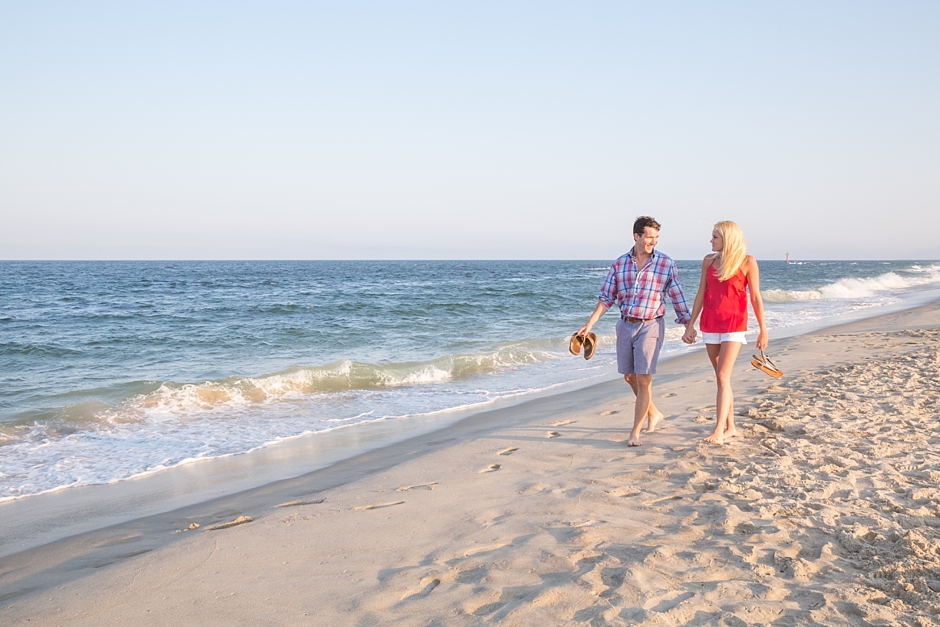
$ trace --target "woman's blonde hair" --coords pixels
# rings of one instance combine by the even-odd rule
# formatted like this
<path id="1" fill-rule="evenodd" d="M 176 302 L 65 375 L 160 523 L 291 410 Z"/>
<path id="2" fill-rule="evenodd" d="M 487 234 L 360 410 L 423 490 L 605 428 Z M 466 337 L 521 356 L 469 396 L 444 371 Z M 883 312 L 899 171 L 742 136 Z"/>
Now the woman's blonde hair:
<path id="1" fill-rule="evenodd" d="M 743 264 L 746 258 L 746 241 L 740 227 L 734 221 L 720 221 L 714 225 L 714 228 L 723 239 L 723 249 L 718 252 L 717 267 L 719 281 L 726 281 L 736 274 Z"/>

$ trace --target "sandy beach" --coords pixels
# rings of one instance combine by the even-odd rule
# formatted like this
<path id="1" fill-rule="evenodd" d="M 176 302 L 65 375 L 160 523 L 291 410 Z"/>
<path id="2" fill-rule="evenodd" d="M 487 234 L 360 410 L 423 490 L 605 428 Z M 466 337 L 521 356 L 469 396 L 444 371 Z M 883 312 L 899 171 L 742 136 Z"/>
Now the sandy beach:
<path id="1" fill-rule="evenodd" d="M 636 449 L 626 446 L 634 406 L 626 384 L 617 381 L 476 415 L 451 426 L 366 453 L 303 476 L 64 539 L 0 559 L 0 625 L 806 625 L 940 625 L 940 434 L 936 428 L 940 398 L 940 301 L 913 309 L 771 342 L 769 353 L 787 375 L 779 382 L 748 366 L 753 346 L 744 347 L 734 373 L 738 435 L 723 447 L 702 443 L 713 422 L 714 378 L 703 351 L 663 362 L 655 381 L 656 402 L 669 418 Z"/>

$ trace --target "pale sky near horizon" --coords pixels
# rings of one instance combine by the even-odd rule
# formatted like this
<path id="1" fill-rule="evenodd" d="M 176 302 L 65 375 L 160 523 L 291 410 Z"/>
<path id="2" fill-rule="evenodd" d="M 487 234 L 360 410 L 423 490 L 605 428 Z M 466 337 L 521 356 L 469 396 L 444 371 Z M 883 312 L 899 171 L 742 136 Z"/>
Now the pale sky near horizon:
<path id="1" fill-rule="evenodd" d="M 738 221 L 758 259 L 887 259 L 940 259 L 940 2 L 427 2 L 355 2 L 3 3 L 0 7 L 0 259 L 613 259 L 632 245 L 631 224 L 638 214 L 654 215 L 663 225 L 659 248 L 679 260 L 706 254 L 712 223 L 723 218 Z"/>

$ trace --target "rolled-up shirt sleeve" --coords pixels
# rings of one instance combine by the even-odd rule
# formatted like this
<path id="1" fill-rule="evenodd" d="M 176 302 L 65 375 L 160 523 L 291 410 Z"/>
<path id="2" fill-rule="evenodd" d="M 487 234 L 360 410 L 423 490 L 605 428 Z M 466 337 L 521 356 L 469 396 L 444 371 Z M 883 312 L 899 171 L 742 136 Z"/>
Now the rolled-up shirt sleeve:
<path id="1" fill-rule="evenodd" d="M 679 279 L 677 266 L 673 262 L 669 272 L 669 283 L 667 287 L 667 292 L 673 302 L 674 309 L 677 315 L 676 323 L 686 325 L 691 318 L 691 314 Z"/>
<path id="2" fill-rule="evenodd" d="M 608 308 L 612 307 L 616 302 L 618 293 L 618 277 L 619 271 L 618 264 L 616 261 L 611 267 L 603 284 L 599 296 L 599 300 Z"/>

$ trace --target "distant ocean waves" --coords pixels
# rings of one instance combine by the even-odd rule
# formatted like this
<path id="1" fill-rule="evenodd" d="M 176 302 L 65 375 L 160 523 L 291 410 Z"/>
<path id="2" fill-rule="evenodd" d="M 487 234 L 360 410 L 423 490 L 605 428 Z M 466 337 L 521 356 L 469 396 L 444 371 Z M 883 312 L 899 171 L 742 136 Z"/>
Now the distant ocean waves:
<path id="1" fill-rule="evenodd" d="M 940 281 L 940 265 L 923 266 L 918 264 L 914 264 L 901 273 L 897 272 L 889 272 L 872 277 L 855 277 L 843 278 L 829 284 L 824 284 L 808 289 L 770 289 L 762 290 L 762 296 L 765 301 L 772 303 L 780 303 L 798 301 L 860 299 L 880 295 L 884 296 L 896 291 L 903 290 Z"/>

